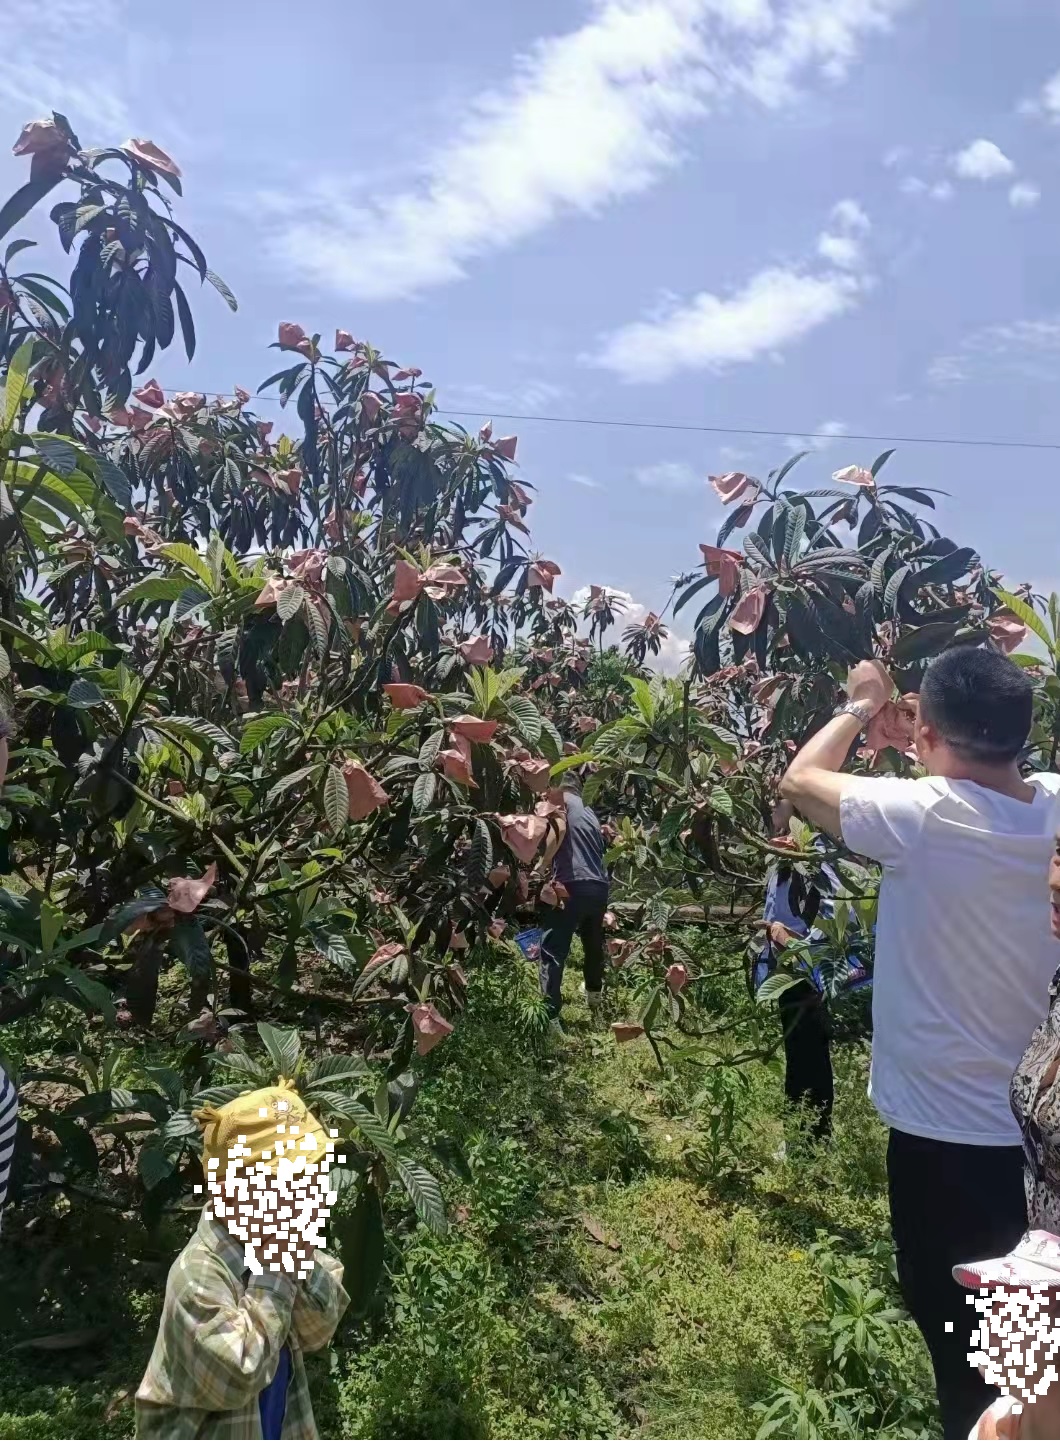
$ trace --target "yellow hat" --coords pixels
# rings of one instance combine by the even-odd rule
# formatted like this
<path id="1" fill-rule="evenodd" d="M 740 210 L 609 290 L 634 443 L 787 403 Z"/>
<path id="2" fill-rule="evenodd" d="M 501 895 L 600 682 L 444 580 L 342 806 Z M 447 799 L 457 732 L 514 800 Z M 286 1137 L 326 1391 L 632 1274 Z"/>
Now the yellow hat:
<path id="1" fill-rule="evenodd" d="M 320 1162 L 328 1153 L 328 1138 L 320 1123 L 308 1110 L 291 1082 L 280 1077 L 275 1085 L 243 1094 L 217 1109 L 206 1105 L 193 1115 L 204 1133 L 202 1163 L 208 1179 L 213 1177 L 223 1184 L 230 1156 L 242 1134 L 244 1154 L 242 1165 L 246 1167 L 277 1161 L 276 1143 L 293 1139 L 295 1146 L 285 1154 L 293 1161 L 301 1154 L 309 1165 Z"/>

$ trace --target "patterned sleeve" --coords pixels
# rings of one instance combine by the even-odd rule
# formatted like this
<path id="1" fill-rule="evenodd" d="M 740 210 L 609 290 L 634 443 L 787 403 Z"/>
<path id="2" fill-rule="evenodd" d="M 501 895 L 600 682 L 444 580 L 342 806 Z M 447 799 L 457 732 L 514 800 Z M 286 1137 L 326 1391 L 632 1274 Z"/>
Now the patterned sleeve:
<path id="1" fill-rule="evenodd" d="M 15 1143 L 18 1127 L 18 1105 L 16 1088 L 1 1066 L 0 1068 L 0 1219 L 5 1202 L 10 1170 L 13 1159 Z"/>
<path id="2" fill-rule="evenodd" d="M 170 1404 L 214 1411 L 239 1410 L 256 1397 L 275 1377 L 282 1349 L 288 1338 L 296 1292 L 293 1278 L 267 1273 L 252 1277 L 245 1292 L 237 1300 L 212 1259 L 193 1259 L 175 1269 L 176 1278 L 170 1291 L 171 1317 L 166 1323 L 172 1391 Z"/>
<path id="3" fill-rule="evenodd" d="M 1060 968 L 1058 968 L 1050 984 L 1049 993 L 1049 1011 L 1051 1015 L 1056 1005 L 1057 999 L 1060 994 Z"/>
<path id="4" fill-rule="evenodd" d="M 343 1265 L 326 1251 L 318 1249 L 313 1268 L 304 1282 L 299 1283 L 291 1321 L 292 1329 L 303 1351 L 312 1352 L 325 1346 L 332 1337 L 350 1301 L 343 1284 Z"/>

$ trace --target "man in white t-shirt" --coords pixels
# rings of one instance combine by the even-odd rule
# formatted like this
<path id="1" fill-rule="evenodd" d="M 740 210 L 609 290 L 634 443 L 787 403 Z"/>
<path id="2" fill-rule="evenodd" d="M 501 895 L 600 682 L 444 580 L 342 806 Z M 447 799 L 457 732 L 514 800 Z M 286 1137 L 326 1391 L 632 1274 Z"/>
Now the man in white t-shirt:
<path id="1" fill-rule="evenodd" d="M 883 868 L 877 927 L 870 1096 L 889 1129 L 888 1172 L 891 1217 L 902 1295 L 930 1350 L 946 1438 L 964 1439 L 992 1394 L 966 1360 L 976 1317 L 950 1279 L 953 1265 L 1008 1251 L 1026 1230 L 1021 1136 L 1009 1106 L 1009 1080 L 1036 1026 L 1044 1018 L 1056 958 L 1045 889 L 1060 805 L 1060 775 L 1022 777 L 1018 768 L 1033 716 L 1030 680 L 1020 668 L 994 650 L 959 646 L 937 657 L 924 674 L 913 733 L 917 755 L 929 774 L 918 779 L 872 778 L 839 772 L 855 740 L 895 691 L 880 663 L 862 662 L 849 673 L 846 703 L 798 754 L 782 780 L 782 791 L 809 820 Z"/>

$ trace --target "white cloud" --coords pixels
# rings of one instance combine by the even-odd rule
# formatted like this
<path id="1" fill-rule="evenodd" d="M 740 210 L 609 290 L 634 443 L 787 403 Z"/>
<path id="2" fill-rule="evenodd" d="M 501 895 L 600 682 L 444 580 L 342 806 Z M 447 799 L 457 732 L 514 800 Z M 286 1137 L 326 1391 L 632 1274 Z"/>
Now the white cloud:
<path id="1" fill-rule="evenodd" d="M 643 604 L 635 601 L 629 592 L 610 586 L 604 586 L 616 599 L 616 625 L 603 635 L 604 646 L 621 646 L 621 634 L 631 626 L 641 624 L 647 616 L 648 608 Z M 648 653 L 644 666 L 667 675 L 674 675 L 680 670 L 691 649 L 690 639 L 679 636 L 671 623 L 666 622 L 667 635 L 663 641 L 658 657 Z M 587 586 L 578 589 L 568 600 L 580 612 L 589 599 L 591 589 Z"/>
<path id="2" fill-rule="evenodd" d="M 703 291 L 688 301 L 671 301 L 657 316 L 623 325 L 604 338 L 598 354 L 585 361 L 610 370 L 629 382 L 661 382 L 687 369 L 720 369 L 733 364 L 745 363 L 794 343 L 810 331 L 855 307 L 868 282 L 848 273 L 817 274 L 803 269 L 779 267 L 761 270 L 740 290 L 724 298 Z"/>
<path id="3" fill-rule="evenodd" d="M 840 229 L 847 233 L 860 233 L 866 235 L 871 231 L 871 222 L 866 212 L 855 199 L 841 199 L 832 209 L 831 218 Z"/>
<path id="4" fill-rule="evenodd" d="M 1016 182 L 1010 189 L 1008 195 L 1011 206 L 1018 209 L 1030 209 L 1036 206 L 1041 197 L 1041 190 L 1036 184 L 1026 181 Z"/>
<path id="5" fill-rule="evenodd" d="M 816 426 L 815 430 L 808 436 L 787 436 L 784 442 L 791 452 L 827 450 L 831 447 L 822 442 L 822 437 L 830 438 L 848 434 L 850 426 L 845 422 L 837 420 L 826 420 Z"/>
<path id="6" fill-rule="evenodd" d="M 548 380 L 531 379 L 503 390 L 479 384 L 465 384 L 454 387 L 451 392 L 453 400 L 452 408 L 459 408 L 466 413 L 465 406 L 472 408 L 480 407 L 485 410 L 508 411 L 517 414 L 537 413 L 566 396 L 566 390 Z"/>
<path id="7" fill-rule="evenodd" d="M 966 381 L 977 375 L 1007 374 L 1051 384 L 1060 382 L 1060 318 L 1018 320 L 1008 324 L 989 326 L 969 334 L 952 353 L 935 357 L 927 371 L 928 381 L 939 386 L 948 386 Z"/>
<path id="8" fill-rule="evenodd" d="M 718 106 L 747 97 L 770 109 L 796 100 L 800 85 L 842 77 L 867 37 L 880 34 L 912 0 L 596 0 L 590 19 L 578 29 L 542 40 L 516 60 L 506 83 L 468 102 L 463 123 L 425 159 L 419 180 L 379 201 L 361 184 L 324 177 L 257 198 L 271 231 L 265 246 L 277 264 L 291 264 L 333 289 L 364 299 L 403 297 L 462 278 L 472 260 L 515 243 L 566 215 L 596 215 L 608 204 L 643 191 L 681 163 L 683 134 Z"/>
<path id="9" fill-rule="evenodd" d="M 853 270 L 858 268 L 862 261 L 862 250 L 860 245 L 855 239 L 822 232 L 818 239 L 817 248 L 819 255 L 839 268 Z"/>
<path id="10" fill-rule="evenodd" d="M 1053 122 L 1060 122 L 1060 71 L 1046 81 L 1037 95 L 1021 103 L 1020 110 L 1024 115 L 1040 115 Z"/>
<path id="11" fill-rule="evenodd" d="M 890 170 L 898 167 L 906 160 L 909 154 L 909 149 L 905 146 L 899 145 L 890 148 L 881 159 L 883 166 Z"/>
<path id="12" fill-rule="evenodd" d="M 119 144 L 132 127 L 126 106 L 118 94 L 118 80 L 106 62 L 98 62 L 100 55 L 121 54 L 126 15 L 124 0 L 52 0 L 45 6 L 34 0 L 3 0 L 3 25 L 9 42 L 0 49 L 0 99 L 24 109 L 26 121 L 56 109 L 67 115 L 84 145 Z M 91 45 L 92 67 L 86 67 L 86 52 Z"/>
<path id="13" fill-rule="evenodd" d="M 603 489 L 601 482 L 590 476 L 582 473 L 570 473 L 567 478 L 570 482 L 583 488 L 596 491 Z"/>
<path id="14" fill-rule="evenodd" d="M 964 179 L 986 181 L 1013 174 L 1016 166 L 993 141 L 981 138 L 974 141 L 951 158 L 951 164 L 956 175 Z"/>
<path id="15" fill-rule="evenodd" d="M 946 179 L 930 184 L 915 174 L 911 174 L 901 178 L 899 188 L 902 193 L 909 196 L 927 196 L 936 201 L 948 201 L 954 194 L 954 188 L 952 183 Z"/>
<path id="16" fill-rule="evenodd" d="M 669 460 L 638 468 L 633 472 L 637 482 L 647 488 L 672 493 L 684 492 L 703 486 L 703 473 L 693 468 L 689 463 Z"/>

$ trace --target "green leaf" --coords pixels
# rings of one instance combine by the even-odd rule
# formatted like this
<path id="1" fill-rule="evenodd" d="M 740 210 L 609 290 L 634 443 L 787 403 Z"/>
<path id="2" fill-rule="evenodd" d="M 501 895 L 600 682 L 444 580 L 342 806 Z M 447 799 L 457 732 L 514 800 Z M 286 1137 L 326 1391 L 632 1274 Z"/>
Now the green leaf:
<path id="1" fill-rule="evenodd" d="M 807 977 L 782 971 L 778 971 L 766 977 L 757 991 L 755 1000 L 766 1003 L 775 1001 L 786 991 L 796 986 L 806 984 Z"/>
<path id="2" fill-rule="evenodd" d="M 301 1054 L 301 1045 L 298 1033 L 292 1028 L 278 1028 L 266 1023 L 258 1023 L 257 1030 L 269 1056 L 273 1067 L 279 1076 L 289 1079 L 294 1077 Z"/>
<path id="3" fill-rule="evenodd" d="M 447 1233 L 448 1223 L 441 1191 L 436 1179 L 422 1166 L 403 1158 L 398 1160 L 395 1170 L 411 1199 L 419 1217 L 432 1232 L 439 1235 Z"/>
<path id="4" fill-rule="evenodd" d="M 304 1080 L 304 1090 L 306 1094 L 316 1088 L 350 1080 L 352 1078 L 362 1079 L 370 1075 L 370 1069 L 363 1057 L 349 1054 L 332 1054 L 321 1058 L 311 1064 Z"/>
<path id="5" fill-rule="evenodd" d="M 625 680 L 630 688 L 634 703 L 646 723 L 650 726 L 655 720 L 657 709 L 657 705 L 653 697 L 648 683 L 642 679 L 632 676 L 627 676 Z"/>
<path id="6" fill-rule="evenodd" d="M 336 764 L 330 764 L 325 775 L 323 798 L 326 818 L 333 834 L 338 835 L 349 820 L 349 792 L 341 769 Z"/>
<path id="7" fill-rule="evenodd" d="M 233 741 L 225 729 L 218 725 L 201 718 L 179 715 L 151 719 L 149 726 L 153 729 L 166 729 L 175 736 L 187 739 L 201 749 L 205 749 L 213 745 L 225 751 L 232 751 Z"/>
<path id="8" fill-rule="evenodd" d="M 179 283 L 174 283 L 174 296 L 176 301 L 177 311 L 185 346 L 186 356 L 189 361 L 193 358 L 195 352 L 196 340 L 193 316 L 185 294 Z"/>
<path id="9" fill-rule="evenodd" d="M 791 508 L 788 520 L 783 553 L 784 558 L 789 564 L 793 564 L 798 560 L 798 556 L 806 526 L 807 510 L 805 505 L 801 505 Z"/>
<path id="10" fill-rule="evenodd" d="M 0 679 L 7 677 L 10 673 L 11 667 L 10 660 L 6 651 L 0 646 Z"/>
<path id="11" fill-rule="evenodd" d="M 346 938 L 336 932 L 321 932 L 314 935 L 313 943 L 330 963 L 344 970 L 357 970 L 358 961 Z"/>
<path id="12" fill-rule="evenodd" d="M 878 456 L 870 468 L 870 472 L 875 481 L 875 479 L 894 453 L 894 449 L 892 448 L 884 451 Z"/>
<path id="13" fill-rule="evenodd" d="M 417 761 L 421 771 L 426 772 L 431 769 L 442 747 L 444 739 L 444 728 L 431 734 L 423 743 L 420 748 Z"/>
<path id="14" fill-rule="evenodd" d="M 423 813 L 430 807 L 435 795 L 437 784 L 437 776 L 432 772 L 425 772 L 420 774 L 413 785 L 412 798 L 413 809 L 417 813 Z"/>
<path id="15" fill-rule="evenodd" d="M 33 354 L 33 339 L 25 339 L 9 362 L 6 381 L 2 419 L 0 419 L 1 432 L 5 433 L 10 430 L 16 418 L 26 390 L 28 376 Z"/>
<path id="16" fill-rule="evenodd" d="M 991 587 L 992 594 L 996 596 L 1008 610 L 1014 614 L 1044 643 L 1051 653 L 1055 653 L 1057 644 L 1049 634 L 1045 624 L 1032 607 L 1020 598 L 1000 587 Z"/>
<path id="17" fill-rule="evenodd" d="M 77 967 L 66 964 L 62 968 L 62 973 L 89 1006 L 101 1012 L 108 1024 L 113 1024 L 115 1017 L 115 1009 L 111 994 L 105 986 L 88 976 Z"/>
<path id="18" fill-rule="evenodd" d="M 175 958 L 181 962 L 195 978 L 206 979 L 213 970 L 213 957 L 203 925 L 197 917 L 178 921 L 169 936 L 169 947 Z"/>
<path id="19" fill-rule="evenodd" d="M 177 599 L 174 609 L 174 618 L 183 619 L 199 609 L 211 600 L 209 591 L 203 586 L 196 582 L 187 584 Z"/>
<path id="20" fill-rule="evenodd" d="M 61 437 L 35 434 L 33 440 L 37 454 L 55 474 L 64 479 L 73 473 L 77 468 L 77 455 L 74 443 Z"/>
<path id="21" fill-rule="evenodd" d="M 278 615 L 282 623 L 290 620 L 301 608 L 306 598 L 306 594 L 303 587 L 297 583 L 290 583 L 279 592 L 276 605 Z"/>
<path id="22" fill-rule="evenodd" d="M 240 741 L 239 750 L 242 755 L 253 751 L 280 730 L 294 726 L 286 716 L 277 714 L 269 714 L 252 720 L 245 728 Z"/>
<path id="23" fill-rule="evenodd" d="M 212 575 L 209 566 L 190 544 L 182 542 L 168 544 L 162 547 L 159 554 L 165 558 L 179 563 L 195 573 L 211 595 L 213 591 Z"/>
<path id="24" fill-rule="evenodd" d="M 332 1094 L 329 1098 L 329 1104 L 340 1118 L 353 1125 L 362 1136 L 393 1165 L 401 1159 L 397 1145 L 385 1124 L 356 1098 Z"/>
<path id="25" fill-rule="evenodd" d="M 212 269 L 206 269 L 206 278 L 223 298 L 233 312 L 237 311 L 238 305 L 236 298 L 226 283 Z"/>
<path id="26" fill-rule="evenodd" d="M 804 458 L 813 451 L 806 450 L 798 453 L 791 457 L 778 471 L 773 482 L 774 490 L 777 490 L 788 473 Z"/>
<path id="27" fill-rule="evenodd" d="M 310 764 L 294 771 L 280 778 L 268 791 L 265 797 L 265 802 L 267 806 L 273 803 L 291 787 L 309 777 L 316 769 L 316 765 Z"/>
<path id="28" fill-rule="evenodd" d="M 935 656 L 951 644 L 959 626 L 958 622 L 937 622 L 928 624 L 900 637 L 895 644 L 892 651 L 893 661 L 898 664 L 928 659 Z"/>
<path id="29" fill-rule="evenodd" d="M 356 1203 L 351 1211 L 337 1210 L 330 1223 L 342 1255 L 344 1287 L 350 1299 L 350 1312 L 355 1319 L 363 1317 L 368 1311 L 370 1299 L 378 1284 L 384 1268 L 385 1250 L 385 1233 L 379 1194 L 374 1186 L 367 1184 L 360 1189 Z"/>
<path id="30" fill-rule="evenodd" d="M 40 906 L 41 941 L 43 950 L 48 953 L 53 949 L 62 923 L 62 914 L 50 901 L 44 900 Z"/>
<path id="31" fill-rule="evenodd" d="M 494 860 L 492 838 L 487 823 L 482 819 L 477 819 L 472 834 L 472 840 L 468 860 L 468 879 L 474 885 L 483 883 L 493 867 Z"/>
<path id="32" fill-rule="evenodd" d="M 120 508 L 127 513 L 132 510 L 132 487 L 123 470 L 107 456 L 102 456 L 96 461 L 105 488 Z"/>
<path id="33" fill-rule="evenodd" d="M 20 252 L 37 244 L 31 239 L 16 239 L 11 242 L 5 251 L 4 263 L 5 267 L 9 266 L 13 258 Z"/>
<path id="34" fill-rule="evenodd" d="M 587 763 L 596 761 L 603 755 L 593 752 L 581 752 L 561 759 L 550 767 L 550 778 L 555 779 L 570 770 L 582 766 Z"/>
<path id="35" fill-rule="evenodd" d="M 6 235 L 63 177 L 65 169 L 62 165 L 57 169 L 49 165 L 41 168 L 36 177 L 31 176 L 30 180 L 9 197 L 0 209 L 0 238 Z"/>
<path id="36" fill-rule="evenodd" d="M 306 594 L 303 606 L 303 613 L 310 630 L 311 635 L 318 657 L 323 658 L 327 648 L 329 631 L 327 623 L 319 606 L 310 595 Z"/>
<path id="37" fill-rule="evenodd" d="M 83 678 L 73 681 L 67 693 L 67 699 L 71 706 L 84 709 L 97 706 L 105 701 L 104 696 L 97 685 L 93 682 Z"/>
<path id="38" fill-rule="evenodd" d="M 160 1140 L 146 1140 L 141 1147 L 138 1162 L 138 1171 L 146 1189 L 150 1190 L 169 1176 L 175 1167 L 180 1155 L 178 1149 L 167 1149 Z"/>
<path id="39" fill-rule="evenodd" d="M 549 719 L 542 717 L 542 730 L 538 745 L 545 756 L 552 762 L 556 761 L 563 756 L 563 742 L 555 726 Z"/>
<path id="40" fill-rule="evenodd" d="M 506 713 L 517 735 L 528 748 L 536 749 L 539 745 L 543 729 L 543 718 L 537 707 L 530 699 L 522 697 L 513 697 L 505 702 Z"/>
<path id="41" fill-rule="evenodd" d="M 114 606 L 119 607 L 140 601 L 178 601 L 188 584 L 186 579 L 158 574 L 152 574 L 127 588 L 115 598 Z"/>

